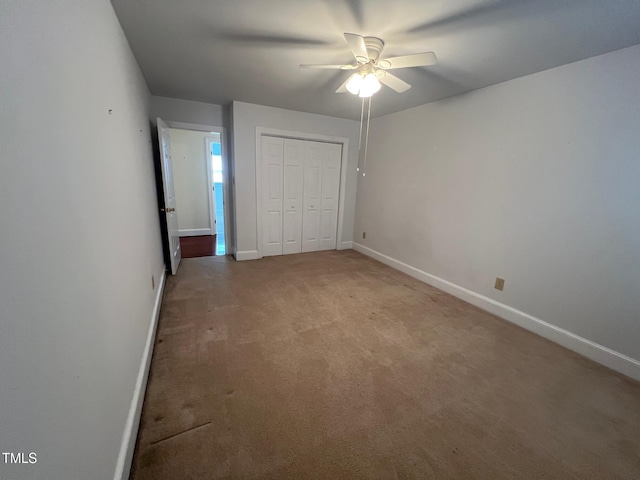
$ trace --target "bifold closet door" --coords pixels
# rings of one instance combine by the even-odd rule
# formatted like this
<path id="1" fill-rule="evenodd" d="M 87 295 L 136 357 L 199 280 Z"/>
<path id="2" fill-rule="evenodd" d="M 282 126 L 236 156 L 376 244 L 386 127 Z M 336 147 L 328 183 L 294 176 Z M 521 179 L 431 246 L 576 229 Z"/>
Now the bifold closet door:
<path id="1" fill-rule="evenodd" d="M 261 136 L 262 183 L 262 216 L 263 220 L 262 235 L 262 252 L 263 256 L 282 255 L 283 251 L 282 237 L 283 229 L 283 158 L 284 142 L 282 138 Z"/>
<path id="2" fill-rule="evenodd" d="M 262 230 L 262 255 L 267 256 L 336 249 L 338 207 L 342 145 L 309 141 L 261 136 Z"/>
<path id="3" fill-rule="evenodd" d="M 302 252 L 307 252 L 321 250 L 335 249 L 337 242 L 337 225 L 339 194 L 341 155 L 341 145 L 307 141 L 305 144 L 303 220 Z"/>
<path id="4" fill-rule="evenodd" d="M 302 219 L 303 197 L 303 178 L 305 141 L 290 139 L 284 139 L 284 186 L 283 209 L 283 243 L 282 254 L 289 254 L 300 253 L 302 248 Z"/>

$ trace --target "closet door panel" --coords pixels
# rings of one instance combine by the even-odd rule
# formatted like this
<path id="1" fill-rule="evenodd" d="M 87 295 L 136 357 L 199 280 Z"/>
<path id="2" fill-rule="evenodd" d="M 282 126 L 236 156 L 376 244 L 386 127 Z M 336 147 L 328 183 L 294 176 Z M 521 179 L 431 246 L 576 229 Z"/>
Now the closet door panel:
<path id="1" fill-rule="evenodd" d="M 263 221 L 262 236 L 262 252 L 263 256 L 281 255 L 283 251 L 282 237 L 283 225 L 283 150 L 284 144 L 283 139 L 263 136 L 261 142 L 263 199 L 262 203 L 263 207 L 262 217 Z"/>
<path id="2" fill-rule="evenodd" d="M 303 210 L 302 251 L 305 252 L 320 250 L 322 193 L 322 170 L 326 152 L 323 144 L 316 142 L 311 142 L 305 141 L 305 146 Z"/>
<path id="3" fill-rule="evenodd" d="M 319 249 L 324 250 L 335 249 L 337 245 L 337 227 L 341 163 L 342 150 L 340 145 L 332 144 L 325 144 L 326 153 L 323 158 L 322 173 L 322 192 L 321 196 L 322 200 L 321 205 L 322 212 L 321 219 L 321 236 L 319 242 Z"/>
<path id="4" fill-rule="evenodd" d="M 283 221 L 283 254 L 301 253 L 302 249 L 302 226 L 303 194 L 304 146 L 304 142 L 300 140 L 284 139 L 284 182 Z"/>

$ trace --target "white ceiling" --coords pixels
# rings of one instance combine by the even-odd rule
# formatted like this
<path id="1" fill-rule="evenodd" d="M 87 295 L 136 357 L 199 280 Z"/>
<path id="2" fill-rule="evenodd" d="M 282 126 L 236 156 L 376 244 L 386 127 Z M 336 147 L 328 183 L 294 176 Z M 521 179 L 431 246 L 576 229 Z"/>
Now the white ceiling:
<path id="1" fill-rule="evenodd" d="M 248 0 L 111 0 L 153 94 L 224 105 L 233 100 L 354 119 L 360 117 L 360 100 L 354 95 L 333 93 L 347 77 L 349 72 L 300 69 L 300 63 L 353 63 L 353 57 L 343 38 L 343 31 L 381 37 L 386 43 L 382 58 L 433 50 L 439 59 L 436 66 L 396 70 L 392 72 L 414 87 L 401 95 L 385 87 L 373 97 L 372 116 L 379 116 L 640 43 L 640 0 Z"/>

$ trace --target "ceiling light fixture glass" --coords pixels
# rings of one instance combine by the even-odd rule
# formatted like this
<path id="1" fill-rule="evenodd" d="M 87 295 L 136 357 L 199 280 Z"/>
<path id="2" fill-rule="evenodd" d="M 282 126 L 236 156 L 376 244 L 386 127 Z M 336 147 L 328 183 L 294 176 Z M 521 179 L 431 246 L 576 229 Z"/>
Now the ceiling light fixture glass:
<path id="1" fill-rule="evenodd" d="M 360 89 L 359 96 L 363 98 L 371 97 L 375 93 L 381 88 L 381 84 L 374 73 L 368 73 L 364 78 L 361 85 Z"/>
<path id="2" fill-rule="evenodd" d="M 358 95 L 364 80 L 364 75 L 357 73 L 352 75 L 346 85 L 347 90 L 354 95 Z"/>
<path id="3" fill-rule="evenodd" d="M 355 73 L 349 80 L 346 85 L 347 90 L 354 95 L 357 95 L 363 98 L 371 97 L 375 93 L 382 87 L 374 72 L 369 73 Z"/>

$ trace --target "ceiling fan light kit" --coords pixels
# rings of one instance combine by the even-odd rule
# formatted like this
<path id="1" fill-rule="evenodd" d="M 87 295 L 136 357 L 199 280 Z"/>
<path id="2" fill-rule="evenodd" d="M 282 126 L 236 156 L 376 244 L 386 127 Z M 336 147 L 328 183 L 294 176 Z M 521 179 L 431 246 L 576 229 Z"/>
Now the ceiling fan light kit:
<path id="1" fill-rule="evenodd" d="M 374 73 L 368 73 L 364 78 L 359 92 L 359 96 L 363 98 L 371 97 L 375 93 L 381 88 L 381 84 Z"/>
<path id="2" fill-rule="evenodd" d="M 352 75 L 346 84 L 346 88 L 349 92 L 362 98 L 366 98 L 370 97 L 380 89 L 381 85 L 375 73 L 372 72 L 368 73 L 357 73 Z"/>

